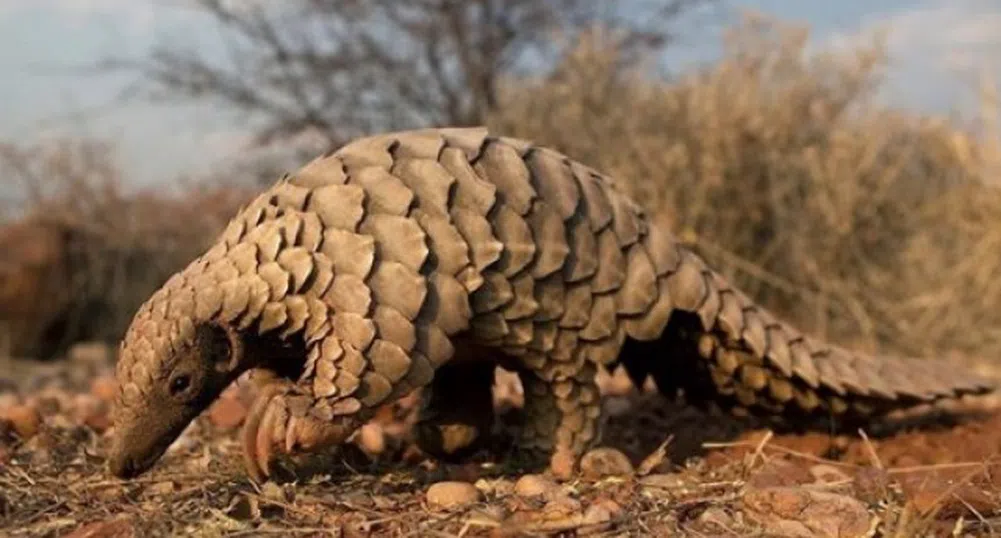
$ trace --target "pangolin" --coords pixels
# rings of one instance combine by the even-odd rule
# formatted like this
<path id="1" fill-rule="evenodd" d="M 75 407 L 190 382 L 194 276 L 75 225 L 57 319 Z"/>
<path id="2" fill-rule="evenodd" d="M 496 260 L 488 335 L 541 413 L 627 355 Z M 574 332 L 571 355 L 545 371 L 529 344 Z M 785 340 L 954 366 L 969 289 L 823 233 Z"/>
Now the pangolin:
<path id="1" fill-rule="evenodd" d="M 663 393 L 682 392 L 691 403 L 716 405 L 736 412 L 791 419 L 834 416 L 863 420 L 895 409 L 993 390 L 993 384 L 946 361 L 868 356 L 817 340 L 768 313 L 676 240 L 660 218 L 648 215 L 611 178 L 550 148 L 473 127 L 410 130 L 357 139 L 284 176 L 240 210 L 208 250 L 171 277 L 138 310 L 120 344 L 110 472 L 132 478 L 151 468 L 189 423 L 247 370 L 262 387 L 244 425 L 241 440 L 247 474 L 257 482 L 271 478 L 274 457 L 312 452 L 344 441 L 380 407 L 421 387 L 422 405 L 415 433 L 419 447 L 434 457 L 449 459 L 469 452 L 492 422 L 491 389 L 497 364 L 518 372 L 526 398 L 516 446 L 562 478 L 573 474 L 583 453 L 599 442 L 602 416 L 596 377 L 600 368 L 625 367 L 636 383 L 651 378 Z"/>

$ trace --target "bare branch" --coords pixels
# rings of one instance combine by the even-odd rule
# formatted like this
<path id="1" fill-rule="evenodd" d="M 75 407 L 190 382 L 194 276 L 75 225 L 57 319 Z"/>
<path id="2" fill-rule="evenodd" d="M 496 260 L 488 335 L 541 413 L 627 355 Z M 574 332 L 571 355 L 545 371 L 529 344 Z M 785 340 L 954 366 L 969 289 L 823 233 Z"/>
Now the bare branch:
<path id="1" fill-rule="evenodd" d="M 142 59 L 115 58 L 103 65 L 139 74 L 146 96 L 155 99 L 212 100 L 251 121 L 259 146 L 291 140 L 306 132 L 321 132 L 331 145 L 372 131 L 430 125 L 468 125 L 482 123 L 497 106 L 500 79 L 520 69 L 546 71 L 561 57 L 561 44 L 553 37 L 574 35 L 597 23 L 623 33 L 623 45 L 638 54 L 659 52 L 673 38 L 667 24 L 689 10 L 715 0 L 632 0 L 613 4 L 576 0 L 421 0 L 406 2 L 395 0 L 296 0 L 284 3 L 230 2 L 223 0 L 192 0 L 193 8 L 217 25 L 226 50 L 223 57 L 179 44 L 160 44 Z"/>

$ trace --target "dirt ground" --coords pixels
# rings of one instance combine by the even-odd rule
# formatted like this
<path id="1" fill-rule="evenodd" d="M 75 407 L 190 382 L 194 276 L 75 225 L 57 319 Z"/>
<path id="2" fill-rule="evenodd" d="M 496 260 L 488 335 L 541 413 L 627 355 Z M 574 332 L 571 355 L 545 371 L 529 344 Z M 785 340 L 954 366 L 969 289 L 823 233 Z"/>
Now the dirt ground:
<path id="1" fill-rule="evenodd" d="M 245 388 L 236 387 L 185 432 L 151 473 L 127 482 L 109 476 L 104 469 L 109 401 L 113 393 L 110 352 L 101 346 L 80 346 L 64 361 L 43 366 L 0 362 L 0 536 L 130 537 L 135 536 L 762 536 L 992 536 L 1001 530 L 1001 478 L 998 454 L 1001 447 L 1001 411 L 956 423 L 941 421 L 889 435 L 775 434 L 738 419 L 700 413 L 650 392 L 633 390 L 621 375 L 602 380 L 609 420 L 604 447 L 586 456 L 580 478 L 562 484 L 517 468 L 505 455 L 503 441 L 464 465 L 443 465 L 425 458 L 410 440 L 408 426 L 413 417 L 415 394 L 386 408 L 347 445 L 303 462 L 295 481 L 256 487 L 243 474 L 236 437 L 252 396 Z M 506 417 L 517 417 L 518 386 L 501 377 L 494 398 Z"/>

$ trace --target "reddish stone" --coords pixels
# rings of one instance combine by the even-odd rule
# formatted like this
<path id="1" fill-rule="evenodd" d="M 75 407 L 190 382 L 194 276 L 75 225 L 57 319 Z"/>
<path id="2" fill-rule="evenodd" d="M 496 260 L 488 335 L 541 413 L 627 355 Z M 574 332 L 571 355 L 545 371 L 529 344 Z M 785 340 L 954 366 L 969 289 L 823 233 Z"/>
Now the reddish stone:
<path id="1" fill-rule="evenodd" d="M 2 411 L 0 418 L 8 421 L 19 438 L 26 440 L 30 439 L 36 435 L 40 429 L 42 420 L 38 411 L 35 407 L 27 405 L 17 405 Z"/>
<path id="2" fill-rule="evenodd" d="M 758 488 L 801 485 L 810 483 L 814 481 L 813 475 L 805 468 L 792 462 L 779 459 L 771 459 L 766 463 L 751 476 L 748 482 L 750 486 Z"/>
<path id="3" fill-rule="evenodd" d="M 239 427 L 243 422 L 249 410 L 245 404 L 239 399 L 231 397 L 221 398 L 212 405 L 209 412 L 209 417 L 212 424 L 221 429 L 233 429 Z"/>
<path id="4" fill-rule="evenodd" d="M 117 382 L 113 377 L 107 376 L 102 376 L 94 380 L 91 385 L 91 392 L 94 396 L 103 401 L 109 403 L 113 403 L 117 390 Z"/>

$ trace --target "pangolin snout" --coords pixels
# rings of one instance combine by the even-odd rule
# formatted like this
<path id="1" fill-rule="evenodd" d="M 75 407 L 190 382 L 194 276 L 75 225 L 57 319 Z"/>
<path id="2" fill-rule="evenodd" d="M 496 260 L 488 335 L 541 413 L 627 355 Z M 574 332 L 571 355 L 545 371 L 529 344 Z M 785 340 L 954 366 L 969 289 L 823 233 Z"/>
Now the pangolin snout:
<path id="1" fill-rule="evenodd" d="M 115 476 L 126 479 L 135 477 L 149 470 L 163 455 L 172 442 L 177 438 L 185 426 L 184 422 L 178 422 L 174 424 L 161 422 L 152 426 L 148 425 L 150 421 L 142 421 L 138 427 L 130 422 L 116 425 L 113 434 L 113 438 L 107 460 L 108 471 Z"/>
<path id="2" fill-rule="evenodd" d="M 109 459 L 108 463 L 110 472 L 116 477 L 124 479 L 130 479 L 135 477 L 142 473 L 142 469 L 128 456 L 118 454 Z"/>
<path id="3" fill-rule="evenodd" d="M 143 450 L 135 450 L 139 446 L 135 443 L 128 443 L 129 439 L 117 438 L 113 441 L 107 462 L 108 469 L 114 476 L 125 479 L 135 478 L 149 469 L 158 458 L 160 453 L 158 448 L 142 446 Z"/>

